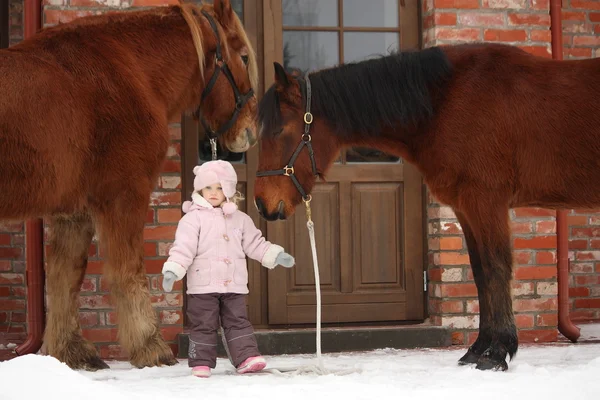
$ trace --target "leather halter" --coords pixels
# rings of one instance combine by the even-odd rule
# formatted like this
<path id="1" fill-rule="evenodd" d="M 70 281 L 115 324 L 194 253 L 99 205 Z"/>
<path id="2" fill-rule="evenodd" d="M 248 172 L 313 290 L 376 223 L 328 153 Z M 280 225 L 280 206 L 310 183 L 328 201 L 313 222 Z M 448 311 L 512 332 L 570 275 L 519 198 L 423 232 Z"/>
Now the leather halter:
<path id="1" fill-rule="evenodd" d="M 258 171 L 256 174 L 257 177 L 274 176 L 282 175 L 290 177 L 305 202 L 310 202 L 311 198 L 310 194 L 307 193 L 299 182 L 295 174 L 294 168 L 294 164 L 298 156 L 303 148 L 306 147 L 310 157 L 313 175 L 318 176 L 313 148 L 311 143 L 310 126 L 313 121 L 313 116 L 310 111 L 311 101 L 311 84 L 307 73 L 304 79 L 305 87 L 300 83 L 300 87 L 306 91 L 305 96 L 303 95 L 306 99 L 306 110 L 304 116 L 304 134 L 303 134 L 300 142 L 286 165 L 281 169 L 276 170 Z"/>
<path id="2" fill-rule="evenodd" d="M 242 94 L 236 84 L 232 73 L 222 56 L 221 44 L 216 24 L 212 17 L 206 11 L 202 10 L 202 13 L 208 21 L 216 37 L 216 65 L 212 76 L 203 91 L 201 96 L 200 103 L 194 114 L 201 122 L 208 138 L 213 142 L 222 134 L 231 128 L 237 119 L 241 110 L 248 101 L 254 94 L 252 87 L 247 93 Z M 208 123 L 201 114 L 201 104 L 213 88 L 221 71 L 223 72 L 229 81 L 234 93 L 236 103 L 235 108 L 229 120 L 215 131 L 211 129 Z"/>

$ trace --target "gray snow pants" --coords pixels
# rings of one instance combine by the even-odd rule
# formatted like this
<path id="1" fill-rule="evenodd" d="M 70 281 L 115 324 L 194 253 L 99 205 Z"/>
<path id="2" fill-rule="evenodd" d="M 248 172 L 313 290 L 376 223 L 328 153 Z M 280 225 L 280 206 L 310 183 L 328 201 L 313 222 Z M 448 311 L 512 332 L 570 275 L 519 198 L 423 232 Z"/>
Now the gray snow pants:
<path id="1" fill-rule="evenodd" d="M 260 355 L 252 326 L 247 316 L 245 294 L 227 293 L 211 293 L 209 294 L 188 294 L 187 314 L 190 328 L 190 339 L 188 357 L 188 363 L 189 367 L 202 366 L 207 366 L 215 369 L 217 354 L 217 331 L 221 322 L 233 364 L 236 367 L 249 357 Z"/>

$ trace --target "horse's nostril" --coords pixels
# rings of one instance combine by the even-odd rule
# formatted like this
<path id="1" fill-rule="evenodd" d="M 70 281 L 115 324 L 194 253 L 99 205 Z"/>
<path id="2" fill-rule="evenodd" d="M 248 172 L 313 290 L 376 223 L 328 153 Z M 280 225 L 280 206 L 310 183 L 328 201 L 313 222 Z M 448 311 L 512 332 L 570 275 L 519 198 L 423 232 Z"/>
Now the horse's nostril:
<path id="1" fill-rule="evenodd" d="M 261 198 L 257 197 L 254 198 L 254 203 L 256 208 L 260 215 L 264 215 L 264 204 Z"/>
<path id="2" fill-rule="evenodd" d="M 282 220 L 286 219 L 285 218 L 285 216 L 284 209 L 285 205 L 283 200 L 282 199 L 279 203 L 278 210 L 278 218 Z"/>

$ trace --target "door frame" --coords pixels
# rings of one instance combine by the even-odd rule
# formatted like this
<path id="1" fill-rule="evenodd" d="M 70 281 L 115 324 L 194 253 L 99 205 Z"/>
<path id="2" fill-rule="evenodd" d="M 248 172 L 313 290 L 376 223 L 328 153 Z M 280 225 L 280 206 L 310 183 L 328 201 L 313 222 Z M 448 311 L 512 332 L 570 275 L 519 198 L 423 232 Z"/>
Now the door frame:
<path id="1" fill-rule="evenodd" d="M 9 0 L 0 0 L 0 49 L 8 48 L 10 43 L 10 4 Z"/>
<path id="2" fill-rule="evenodd" d="M 406 312 L 406 320 L 423 321 L 427 316 L 427 289 L 424 285 L 425 279 L 423 272 L 427 267 L 427 249 L 425 212 L 426 208 L 426 190 L 420 173 L 416 167 L 408 163 L 403 164 L 403 184 L 419 192 L 404 195 L 404 207 L 416 211 L 411 214 L 403 213 L 403 224 L 417 230 L 409 241 L 402 243 L 404 266 L 414 262 L 422 267 L 416 274 L 414 267 L 405 275 L 406 297 L 421 300 Z M 282 0 L 256 0 L 262 4 L 262 43 L 262 83 L 266 89 L 274 83 L 274 73 L 271 67 L 275 62 L 283 64 L 283 17 Z M 420 2 L 406 2 L 398 1 L 399 25 L 408 29 L 400 29 L 400 42 L 403 50 L 411 48 L 422 48 L 422 31 Z M 279 298 L 275 301 L 269 301 L 268 292 L 266 298 L 268 314 L 264 322 L 270 327 L 290 323 L 283 316 L 288 303 Z M 290 246 L 290 234 L 284 225 L 275 223 L 267 223 L 267 238 L 284 246 Z M 289 271 L 276 268 L 268 273 L 268 287 L 281 288 L 283 282 L 287 282 Z M 352 243 L 341 243 L 342 249 L 341 263 L 350 263 Z M 340 195 L 351 195 L 350 185 L 345 184 L 340 189 Z M 330 174 L 340 173 L 347 165 L 334 165 Z M 366 164 L 362 168 L 381 168 L 381 164 Z M 359 29 L 353 28 L 353 31 L 373 31 L 372 28 Z M 422 287 L 423 297 L 415 295 Z M 411 251 L 406 251 L 405 247 L 411 247 Z M 336 324 L 346 326 L 353 323 Z M 343 213 L 349 216 L 349 209 Z M 299 328 L 302 324 L 293 324 Z M 342 13 L 341 6 L 338 12 Z M 303 213 L 302 209 L 296 211 Z"/>

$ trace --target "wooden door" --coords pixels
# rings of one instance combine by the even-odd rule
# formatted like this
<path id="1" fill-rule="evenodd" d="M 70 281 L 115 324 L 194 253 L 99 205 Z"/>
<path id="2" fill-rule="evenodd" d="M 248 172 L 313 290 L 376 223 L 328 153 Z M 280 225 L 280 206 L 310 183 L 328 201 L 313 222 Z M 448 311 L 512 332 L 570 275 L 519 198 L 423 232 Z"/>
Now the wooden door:
<path id="1" fill-rule="evenodd" d="M 344 152 L 327 175 L 327 183 L 318 183 L 312 194 L 322 298 L 322 322 L 327 323 L 368 322 L 418 320 L 424 318 L 423 279 L 423 185 L 418 171 L 398 158 L 370 149 L 355 148 Z M 263 1 L 265 86 L 273 82 L 272 61 L 278 61 L 288 67 L 298 67 L 303 70 L 317 69 L 343 62 L 363 59 L 373 54 L 383 54 L 394 48 L 415 48 L 419 46 L 418 13 L 416 2 L 408 2 L 403 6 L 396 0 L 369 2 L 358 0 L 267 0 Z M 304 210 L 300 207 L 290 221 L 269 223 L 267 227 L 268 239 L 281 244 L 296 257 L 297 265 L 292 269 L 277 268 L 268 272 L 268 324 L 313 324 L 316 320 L 316 303 L 313 265 Z"/>

